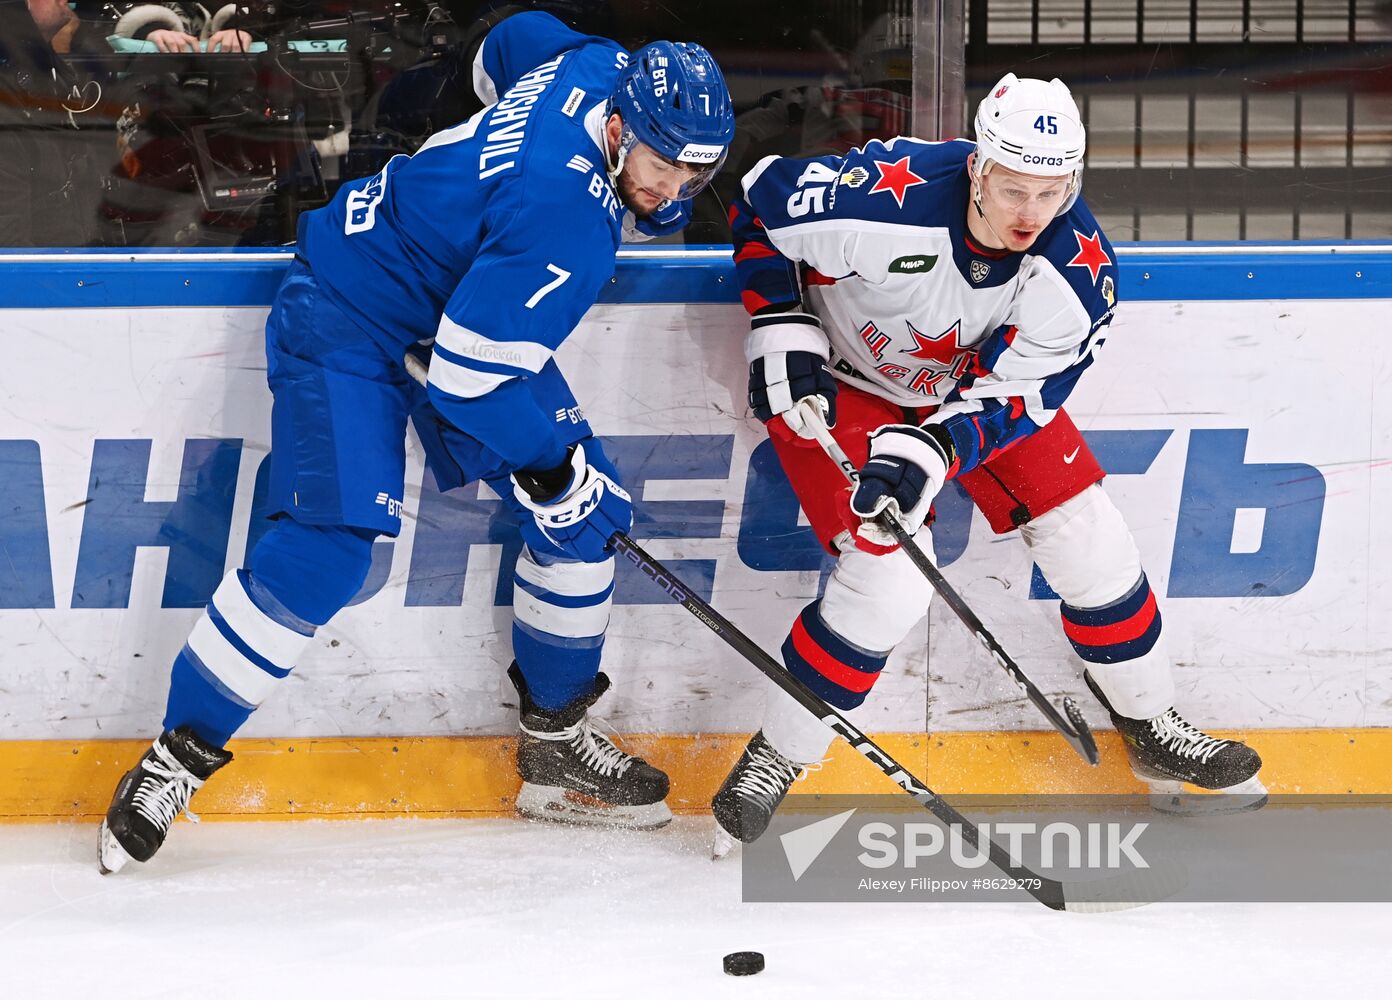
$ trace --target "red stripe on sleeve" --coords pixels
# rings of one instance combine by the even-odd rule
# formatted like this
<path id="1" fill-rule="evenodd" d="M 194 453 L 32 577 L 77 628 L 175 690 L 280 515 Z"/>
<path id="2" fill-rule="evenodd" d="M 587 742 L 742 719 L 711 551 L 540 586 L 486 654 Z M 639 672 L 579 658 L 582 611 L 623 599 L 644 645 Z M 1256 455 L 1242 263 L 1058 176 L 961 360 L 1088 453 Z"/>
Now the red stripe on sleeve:
<path id="1" fill-rule="evenodd" d="M 744 244 L 733 257 L 736 263 L 746 260 L 768 258 L 778 256 L 778 251 L 769 245 L 753 241 Z"/>
<path id="2" fill-rule="evenodd" d="M 746 290 L 741 293 L 742 302 L 748 313 L 755 315 L 762 309 L 766 308 L 771 304 L 770 301 L 750 290 Z"/>

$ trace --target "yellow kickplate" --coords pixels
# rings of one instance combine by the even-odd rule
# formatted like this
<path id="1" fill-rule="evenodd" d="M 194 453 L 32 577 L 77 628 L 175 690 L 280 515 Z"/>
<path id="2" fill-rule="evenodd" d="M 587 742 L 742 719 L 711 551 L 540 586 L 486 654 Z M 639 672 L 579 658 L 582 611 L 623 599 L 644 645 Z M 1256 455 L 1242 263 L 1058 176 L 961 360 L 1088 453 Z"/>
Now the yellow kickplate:
<path id="1" fill-rule="evenodd" d="M 345 818 L 399 816 L 493 816 L 510 814 L 519 782 L 512 763 L 514 740 L 504 737 L 238 739 L 230 745 L 237 758 L 199 793 L 193 806 L 201 816 L 223 818 Z M 1131 777 L 1120 742 L 1110 731 L 1098 734 L 1103 764 L 1091 769 L 1053 733 L 1001 733 L 885 734 L 874 737 L 886 750 L 936 791 L 946 795 L 970 793 L 1109 793 L 1142 791 L 1142 786 Z M 149 741 L 98 740 L 90 741 L 0 741 L 0 821 L 44 821 L 101 816 L 121 775 L 137 761 Z M 1262 779 L 1271 793 L 1344 794 L 1392 794 L 1392 729 L 1322 730 L 1302 729 L 1220 734 L 1244 738 L 1263 755 Z M 746 734 L 673 735 L 638 735 L 625 738 L 625 748 L 644 756 L 672 777 L 671 808 L 678 813 L 700 813 L 747 741 Z M 893 784 L 839 740 L 828 761 L 796 790 L 829 794 L 893 791 Z"/>

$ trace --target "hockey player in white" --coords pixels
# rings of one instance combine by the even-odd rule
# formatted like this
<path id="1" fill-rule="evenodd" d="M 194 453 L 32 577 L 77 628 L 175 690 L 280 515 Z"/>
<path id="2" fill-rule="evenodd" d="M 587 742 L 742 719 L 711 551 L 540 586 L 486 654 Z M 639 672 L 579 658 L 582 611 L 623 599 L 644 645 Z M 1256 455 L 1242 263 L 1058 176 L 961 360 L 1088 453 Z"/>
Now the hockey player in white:
<path id="1" fill-rule="evenodd" d="M 1173 792 L 1186 785 L 1261 794 L 1258 754 L 1242 743 L 1210 737 L 1178 715 L 1160 613 L 1128 527 L 1100 484 L 1103 472 L 1062 405 L 1102 345 L 1117 299 L 1116 256 L 1079 194 L 1086 134 L 1076 105 L 1063 82 L 1019 79 L 1011 73 L 992 88 L 975 113 L 976 141 L 927 142 L 905 138 L 873 142 L 842 157 L 766 158 L 747 174 L 730 214 L 743 300 L 753 319 L 746 344 L 752 409 L 767 424 L 775 449 L 815 533 L 838 561 L 821 596 L 796 618 L 781 651 L 787 669 L 839 710 L 862 704 L 890 653 L 924 614 L 933 589 L 873 517 L 889 509 L 931 555 L 931 503 L 946 481 L 956 478 L 999 534 L 1017 530 L 1060 602 L 1063 630 L 1086 666 L 1085 678 L 1123 736 L 1134 772 L 1158 790 Z M 810 763 L 822 760 L 832 738 L 829 729 L 770 683 L 762 725 L 714 798 L 713 811 L 725 834 L 748 843 L 760 835 L 791 784 Z M 861 474 L 853 494 L 805 423 L 819 411 Z"/>
<path id="2" fill-rule="evenodd" d="M 512 681 L 520 703 L 518 811 L 535 818 L 648 828 L 669 822 L 667 775 L 597 733 L 588 712 L 610 683 L 599 667 L 613 593 L 614 559 L 608 539 L 632 525 L 632 502 L 552 356 L 613 275 L 616 251 L 626 228 L 650 236 L 679 230 L 690 217 L 690 202 L 721 166 L 735 127 L 727 89 L 710 53 L 691 43 L 654 42 L 631 54 L 611 40 L 576 34 L 548 13 L 524 12 L 504 20 L 487 35 L 473 67 L 474 90 L 487 105 L 471 119 L 434 135 L 412 156 L 395 156 L 377 175 L 347 183 L 328 206 L 301 216 L 296 252 L 267 321 L 268 380 L 274 397 L 268 504 L 276 520 L 241 568 L 224 578 L 173 665 L 163 733 L 118 786 L 101 832 L 100 863 L 105 872 L 152 857 L 197 788 L 233 758 L 225 743 L 290 672 L 315 635 L 362 587 L 377 535 L 396 536 L 401 526 L 407 421 L 413 422 L 441 490 L 483 479 L 510 510 L 525 543 L 515 567 Z M 430 360 L 423 387 L 411 374 Z"/>

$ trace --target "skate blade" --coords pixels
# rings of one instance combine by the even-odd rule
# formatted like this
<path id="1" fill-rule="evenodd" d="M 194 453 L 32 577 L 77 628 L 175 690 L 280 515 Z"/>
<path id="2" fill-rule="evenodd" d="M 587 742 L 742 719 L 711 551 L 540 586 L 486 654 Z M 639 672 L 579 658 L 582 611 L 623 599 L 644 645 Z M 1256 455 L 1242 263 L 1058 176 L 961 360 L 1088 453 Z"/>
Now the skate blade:
<path id="1" fill-rule="evenodd" d="M 132 859 L 110 831 L 105 820 L 101 823 L 99 845 L 99 870 L 102 875 L 107 875 L 117 873 Z"/>
<path id="2" fill-rule="evenodd" d="M 516 812 L 522 817 L 533 820 L 579 826 L 637 830 L 651 830 L 663 827 L 672 821 L 672 813 L 664 801 L 645 805 L 631 806 L 613 804 L 583 793 L 554 786 L 541 786 L 524 782 L 516 800 Z"/>
<path id="3" fill-rule="evenodd" d="M 1174 815 L 1207 816 L 1233 814 L 1258 810 L 1267 804 L 1269 794 L 1257 775 L 1225 789 L 1205 789 L 1176 780 L 1151 778 L 1143 775 L 1136 775 L 1150 788 L 1150 806 L 1157 811 Z"/>
<path id="4" fill-rule="evenodd" d="M 717 823 L 716 829 L 712 844 L 711 853 L 711 861 L 718 861 L 729 855 L 737 843 L 735 839 Z"/>

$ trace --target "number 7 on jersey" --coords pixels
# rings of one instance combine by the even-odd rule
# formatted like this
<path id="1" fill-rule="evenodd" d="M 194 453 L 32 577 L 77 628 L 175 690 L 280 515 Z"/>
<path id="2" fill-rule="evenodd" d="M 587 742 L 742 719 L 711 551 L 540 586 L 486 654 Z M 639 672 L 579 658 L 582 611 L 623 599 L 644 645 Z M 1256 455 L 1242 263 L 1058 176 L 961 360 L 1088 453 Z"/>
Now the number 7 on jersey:
<path id="1" fill-rule="evenodd" d="M 534 308 L 542 298 L 565 282 L 570 277 L 572 272 L 563 269 L 553 264 L 547 264 L 547 270 L 556 275 L 555 279 L 542 286 L 525 302 L 525 308 L 530 309 Z"/>

